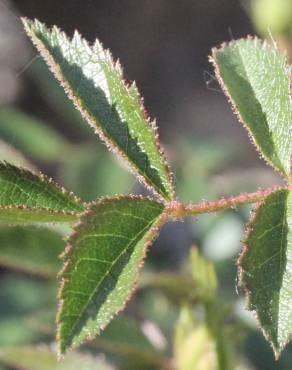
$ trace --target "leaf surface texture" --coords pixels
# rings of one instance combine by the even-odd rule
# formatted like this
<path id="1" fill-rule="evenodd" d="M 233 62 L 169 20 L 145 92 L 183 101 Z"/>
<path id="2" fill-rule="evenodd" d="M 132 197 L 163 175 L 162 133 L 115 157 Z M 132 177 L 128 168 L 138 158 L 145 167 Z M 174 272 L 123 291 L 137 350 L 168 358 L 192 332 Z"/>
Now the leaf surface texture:
<path id="1" fill-rule="evenodd" d="M 248 235 L 245 241 L 245 250 L 240 258 L 241 278 L 241 283 L 248 293 L 249 299 L 249 309 L 256 311 L 258 319 L 266 337 L 270 341 L 277 356 L 278 356 L 290 339 L 292 332 L 292 193 L 288 190 L 280 190 L 273 193 L 256 209 L 254 217 L 251 223 Z"/>
<path id="2" fill-rule="evenodd" d="M 76 31 L 72 40 L 71 40 L 55 26 L 50 30 L 43 24 L 37 21 L 33 22 L 24 18 L 25 29 L 53 72 L 84 117 L 106 143 L 108 147 L 126 161 L 138 176 L 146 185 L 166 199 L 172 199 L 173 195 L 172 185 L 168 166 L 159 145 L 157 130 L 154 122 L 149 120 L 143 106 L 141 98 L 135 84 L 128 86 L 123 79 L 122 69 L 119 63 L 114 61 L 109 51 L 104 49 L 97 39 L 92 47 Z"/>
<path id="3" fill-rule="evenodd" d="M 157 228 L 161 221 L 161 216 L 164 208 L 162 204 L 149 199 L 137 197 L 122 197 L 105 199 L 91 205 L 75 228 L 75 234 L 69 238 L 67 251 L 64 256 L 65 266 L 61 274 L 62 280 L 60 294 L 61 304 L 58 316 L 58 337 L 61 354 L 65 352 L 67 347 L 79 345 L 87 338 L 92 338 L 97 334 L 108 324 L 115 314 L 121 310 L 131 295 L 137 280 L 139 268 L 145 256 L 147 246 L 157 234 Z"/>
<path id="4" fill-rule="evenodd" d="M 282 173 L 286 177 L 291 178 L 292 129 L 292 107 L 290 87 L 291 77 L 291 67 L 286 64 L 285 57 L 275 48 L 255 38 L 256 39 L 244 39 L 224 44 L 220 49 L 213 49 L 212 60 L 215 66 L 217 77 L 223 89 L 234 105 L 235 112 L 239 114 L 241 120 L 247 128 L 258 149 L 267 161 Z"/>
<path id="5" fill-rule="evenodd" d="M 46 222 L 63 222 L 75 220 L 77 214 L 83 211 L 83 206 L 80 200 L 72 194 L 60 187 L 51 180 L 43 175 L 36 175 L 29 171 L 4 162 L 0 163 L 0 223 L 23 223 Z"/>

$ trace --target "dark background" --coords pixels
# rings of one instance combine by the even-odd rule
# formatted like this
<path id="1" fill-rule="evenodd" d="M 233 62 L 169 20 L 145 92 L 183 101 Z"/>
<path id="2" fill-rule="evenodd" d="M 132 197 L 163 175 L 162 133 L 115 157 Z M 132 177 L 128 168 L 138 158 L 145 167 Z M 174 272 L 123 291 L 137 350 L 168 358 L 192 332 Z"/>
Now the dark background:
<path id="1" fill-rule="evenodd" d="M 220 176 L 227 178 L 259 175 L 253 186 L 268 186 L 280 180 L 259 158 L 255 149 L 250 143 L 244 128 L 238 123 L 225 97 L 214 79 L 212 67 L 208 60 L 212 48 L 232 39 L 256 33 L 243 6 L 248 1 L 232 0 L 178 1 L 158 0 L 82 1 L 78 0 L 64 1 L 40 1 L 27 0 L 15 1 L 0 0 L 0 36 L 6 49 L 2 48 L 1 58 L 4 72 L 0 75 L 0 103 L 15 104 L 26 112 L 41 118 L 74 141 L 81 141 L 80 129 L 68 124 L 69 118 L 60 117 L 46 102 L 39 85 L 38 77 L 31 77 L 38 58 L 36 52 L 26 38 L 19 20 L 19 15 L 39 19 L 49 25 L 55 24 L 71 35 L 76 28 L 91 42 L 98 38 L 111 50 L 114 56 L 119 58 L 124 68 L 126 78 L 130 81 L 135 80 L 145 101 L 145 105 L 151 117 L 157 118 L 161 139 L 171 160 L 175 161 L 181 154 L 181 141 L 186 138 L 195 142 L 211 139 L 219 143 L 223 140 L 236 147 L 224 168 L 217 171 Z M 49 173 L 53 175 L 52 169 L 48 168 Z"/>
<path id="2" fill-rule="evenodd" d="M 236 140 L 240 147 L 244 145 L 244 157 L 250 157 L 252 162 L 258 161 L 254 151 L 248 143 L 247 136 L 233 116 L 223 94 L 217 91 L 218 87 L 211 77 L 213 72 L 208 60 L 211 48 L 231 39 L 231 37 L 238 38 L 254 32 L 248 17 L 238 0 L 172 1 L 165 0 L 145 1 L 124 0 L 114 1 L 81 1 L 77 0 L 65 1 L 41 1 L 23 0 L 10 2 L 13 14 L 4 6 L 7 2 L 2 0 L 0 14 L 5 13 L 7 26 L 3 20 L 0 26 L 3 30 L 3 37 L 9 37 L 12 32 L 18 43 L 17 55 L 11 52 L 12 63 L 17 64 L 17 71 L 21 70 L 36 52 L 25 42 L 22 28 L 14 29 L 11 23 L 19 23 L 14 15 L 40 19 L 50 25 L 56 24 L 71 35 L 76 28 L 91 42 L 97 37 L 112 51 L 114 56 L 119 57 L 125 69 L 126 77 L 130 80 L 135 80 L 145 100 L 145 104 L 152 117 L 157 117 L 163 142 L 171 143 L 179 137 L 190 134 L 197 137 L 204 135 L 223 135 Z M 48 120 L 48 115 L 41 103 L 41 97 L 36 95 L 37 91 L 26 85 L 29 66 L 21 74 L 17 82 L 21 89 L 16 98 L 25 110 L 32 111 Z M 29 54 L 18 48 L 22 40 L 24 44 L 20 46 L 29 49 Z M 58 121 L 57 126 L 62 131 L 62 123 Z M 55 123 L 53 118 L 50 123 Z"/>

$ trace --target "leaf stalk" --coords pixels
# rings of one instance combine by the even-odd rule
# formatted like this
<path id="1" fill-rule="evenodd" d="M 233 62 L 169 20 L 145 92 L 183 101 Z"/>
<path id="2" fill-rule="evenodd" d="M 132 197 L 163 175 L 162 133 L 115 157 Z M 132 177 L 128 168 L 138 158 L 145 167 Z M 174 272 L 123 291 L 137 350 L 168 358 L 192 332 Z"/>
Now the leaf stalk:
<path id="1" fill-rule="evenodd" d="M 283 189 L 283 187 L 275 186 L 270 188 L 264 189 L 259 189 L 258 191 L 249 193 L 245 192 L 238 195 L 225 198 L 224 197 L 214 201 L 204 201 L 197 203 L 190 203 L 185 205 L 177 201 L 173 201 L 167 204 L 167 209 L 169 219 L 178 219 L 190 216 L 193 216 L 205 213 L 211 213 L 231 208 L 236 208 L 241 205 L 260 202 L 264 200 L 267 196 L 276 191 Z"/>

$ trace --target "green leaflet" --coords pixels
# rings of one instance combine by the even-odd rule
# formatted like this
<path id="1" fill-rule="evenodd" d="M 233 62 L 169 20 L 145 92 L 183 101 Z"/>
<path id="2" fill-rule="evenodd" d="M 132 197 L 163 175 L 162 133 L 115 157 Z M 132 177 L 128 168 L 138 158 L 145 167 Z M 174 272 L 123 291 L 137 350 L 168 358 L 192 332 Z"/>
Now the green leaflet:
<path id="1" fill-rule="evenodd" d="M 55 277 L 61 265 L 60 261 L 58 257 L 64 249 L 64 242 L 60 233 L 52 229 L 36 227 L 23 227 L 19 226 L 13 227 L 2 227 L 0 229 L 0 265 L 8 267 L 31 274 L 34 274 L 45 277 Z"/>
<path id="2" fill-rule="evenodd" d="M 256 39 L 243 39 L 225 44 L 219 49 L 213 49 L 212 61 L 216 68 L 216 75 L 223 89 L 234 105 L 234 109 L 239 115 L 241 120 L 245 125 L 259 150 L 267 161 L 282 173 L 286 177 L 291 177 L 292 129 L 292 114 L 290 88 L 291 74 L 291 67 L 287 65 L 285 59 L 277 49 Z"/>
<path id="3" fill-rule="evenodd" d="M 164 208 L 162 204 L 145 198 L 135 197 L 122 197 L 105 199 L 91 205 L 75 229 L 75 234 L 69 238 L 68 243 L 69 247 L 64 257 L 65 261 L 65 267 L 61 273 L 62 281 L 60 292 L 61 305 L 58 316 L 58 337 L 60 353 L 64 353 L 68 347 L 80 345 L 87 338 L 95 337 L 110 321 L 117 312 L 124 308 L 126 302 L 133 292 L 141 264 L 145 255 L 147 246 L 157 234 L 157 228 L 163 221 L 161 217 Z"/>
<path id="4" fill-rule="evenodd" d="M 43 175 L 38 176 L 25 169 L 19 168 L 7 163 L 0 162 L 0 223 L 23 223 L 46 222 L 64 222 L 76 220 L 76 213 L 83 212 L 83 206 L 79 199 L 70 193 L 61 188 Z"/>
<path id="5" fill-rule="evenodd" d="M 97 39 L 92 48 L 76 31 L 72 40 L 68 39 L 66 35 L 55 26 L 51 31 L 41 22 L 23 19 L 26 31 L 53 72 L 84 117 L 111 149 L 127 161 L 130 166 L 138 173 L 140 179 L 167 200 L 173 199 L 173 191 L 168 166 L 159 146 L 155 123 L 150 121 L 147 117 L 139 94 L 135 84 L 127 86 L 123 79 L 122 69 L 119 63 L 114 62 L 109 51 L 104 49 Z"/>
<path id="6" fill-rule="evenodd" d="M 76 221 L 78 214 L 71 212 L 57 211 L 51 210 L 47 208 L 42 209 L 40 208 L 32 208 L 20 206 L 10 206 L 6 207 L 0 207 L 0 225 L 26 225 L 42 223 L 71 223 Z"/>
<path id="7" fill-rule="evenodd" d="M 114 369 L 101 358 L 79 353 L 70 353 L 60 362 L 56 359 L 56 355 L 51 346 L 45 345 L 40 345 L 38 346 L 6 347 L 0 348 L 0 362 L 14 369 L 45 370 L 74 370 L 78 369 L 87 370 L 112 370 Z"/>
<path id="8" fill-rule="evenodd" d="M 244 243 L 246 247 L 239 261 L 241 272 L 240 276 L 241 284 L 247 291 L 249 298 L 249 309 L 256 311 L 261 326 L 265 335 L 272 345 L 277 357 L 291 338 L 292 330 L 292 272 L 291 268 L 292 258 L 292 193 L 288 190 L 280 190 L 273 193 L 257 208 L 246 239 Z"/>

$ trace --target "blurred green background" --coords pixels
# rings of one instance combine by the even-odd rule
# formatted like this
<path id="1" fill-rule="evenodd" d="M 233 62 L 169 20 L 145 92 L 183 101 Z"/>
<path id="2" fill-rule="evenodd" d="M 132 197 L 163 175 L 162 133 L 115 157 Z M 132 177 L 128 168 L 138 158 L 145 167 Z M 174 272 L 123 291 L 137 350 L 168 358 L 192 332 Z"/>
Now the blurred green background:
<path id="1" fill-rule="evenodd" d="M 292 0 L 207 0 L 203 1 L 133 0 L 61 0 L 0 0 L 0 158 L 49 175 L 87 201 L 103 196 L 124 193 L 148 193 L 106 149 L 79 116 L 24 35 L 18 16 L 38 18 L 49 25 L 56 24 L 71 35 L 76 28 L 91 42 L 97 37 L 121 60 L 127 79 L 136 81 L 151 117 L 157 118 L 161 139 L 173 168 L 179 198 L 185 202 L 212 199 L 281 183 L 281 179 L 260 160 L 245 131 L 237 121 L 216 82 L 208 58 L 211 48 L 231 39 L 256 34 L 278 44 L 292 59 Z M 159 238 L 149 252 L 140 287 L 125 312 L 106 329 L 103 335 L 84 348 L 85 353 L 71 354 L 62 365 L 55 363 L 54 340 L 57 283 L 55 277 L 60 265 L 58 258 L 64 247 L 63 237 L 71 231 L 68 227 L 34 228 L 0 228 L 0 362 L 0 369 L 77 369 L 142 369 L 217 370 L 216 362 L 206 361 L 212 357 L 212 348 L 205 352 L 209 342 L 221 343 L 221 339 L 205 336 L 210 306 L 225 313 L 216 323 L 222 330 L 233 368 L 249 370 L 290 370 L 292 366 L 292 350 L 288 348 L 279 361 L 275 362 L 271 349 L 257 329 L 253 316 L 245 311 L 242 293 L 236 290 L 237 275 L 235 263 L 241 248 L 240 242 L 250 211 L 250 206 L 239 209 L 165 225 Z M 195 272 L 198 266 L 188 259 L 191 245 L 196 245 L 204 257 L 213 263 L 217 274 L 218 290 L 206 303 L 197 290 L 207 291 L 202 278 L 211 278 L 203 272 Z M 180 359 L 190 357 L 197 365 L 183 364 Z"/>

